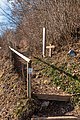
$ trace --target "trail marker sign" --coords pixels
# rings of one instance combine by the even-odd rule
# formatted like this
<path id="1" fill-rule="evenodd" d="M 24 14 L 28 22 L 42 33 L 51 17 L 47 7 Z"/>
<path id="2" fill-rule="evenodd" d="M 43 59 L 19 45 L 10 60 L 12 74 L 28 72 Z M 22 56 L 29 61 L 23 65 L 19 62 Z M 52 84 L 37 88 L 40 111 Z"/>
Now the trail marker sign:
<path id="1" fill-rule="evenodd" d="M 54 50 L 55 46 L 50 44 L 50 46 L 47 46 L 45 47 L 49 49 L 49 55 L 51 58 L 52 54 L 52 47 Z"/>
<path id="2" fill-rule="evenodd" d="M 28 68 L 28 74 L 32 74 L 33 70 L 33 68 Z"/>

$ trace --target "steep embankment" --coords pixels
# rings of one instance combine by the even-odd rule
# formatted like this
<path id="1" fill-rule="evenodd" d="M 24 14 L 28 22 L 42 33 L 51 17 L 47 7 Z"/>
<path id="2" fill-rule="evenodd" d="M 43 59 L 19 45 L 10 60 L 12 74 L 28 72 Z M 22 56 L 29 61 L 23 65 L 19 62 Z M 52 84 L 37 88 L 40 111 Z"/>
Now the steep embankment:
<path id="1" fill-rule="evenodd" d="M 0 49 L 0 119 L 3 120 L 26 120 L 30 119 L 32 115 L 41 116 L 48 116 L 65 115 L 71 115 L 80 116 L 80 110 L 79 106 L 80 102 L 79 95 L 75 102 L 78 103 L 74 110 L 74 108 L 73 104 L 69 102 L 61 102 L 51 101 L 47 101 L 47 106 L 45 106 L 46 101 L 38 101 L 31 99 L 33 100 L 28 100 L 26 97 L 27 92 L 26 91 L 26 84 L 20 76 L 14 71 L 14 67 L 10 59 L 10 57 L 7 51 L 2 49 L 1 51 Z M 51 93 L 62 94 L 64 93 L 63 90 L 67 91 L 69 93 L 74 94 L 79 93 L 80 86 L 79 88 L 80 82 L 79 83 L 80 77 L 80 66 L 79 50 L 79 46 L 77 47 L 73 46 L 75 47 L 73 48 L 77 54 L 75 57 L 73 57 L 67 56 L 68 51 L 64 50 L 65 51 L 59 51 L 59 52 L 55 50 L 53 53 L 54 54 L 52 58 L 47 57 L 49 58 L 33 59 L 32 62 L 32 66 L 34 70 L 33 72 L 32 79 L 32 92 L 35 93 Z M 36 107 L 36 111 L 35 109 Z"/>

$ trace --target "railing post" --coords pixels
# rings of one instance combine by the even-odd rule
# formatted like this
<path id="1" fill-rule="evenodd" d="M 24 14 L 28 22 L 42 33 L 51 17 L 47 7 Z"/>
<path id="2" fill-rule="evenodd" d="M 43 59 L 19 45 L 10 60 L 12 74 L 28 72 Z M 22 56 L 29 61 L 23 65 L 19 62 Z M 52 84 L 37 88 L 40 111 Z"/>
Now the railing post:
<path id="1" fill-rule="evenodd" d="M 30 98 L 31 98 L 31 74 L 29 70 L 30 67 L 31 69 L 31 62 L 28 63 L 27 61 L 27 97 Z"/>
<path id="2" fill-rule="evenodd" d="M 25 80 L 24 69 L 24 65 L 22 63 L 22 76 L 23 80 Z"/>

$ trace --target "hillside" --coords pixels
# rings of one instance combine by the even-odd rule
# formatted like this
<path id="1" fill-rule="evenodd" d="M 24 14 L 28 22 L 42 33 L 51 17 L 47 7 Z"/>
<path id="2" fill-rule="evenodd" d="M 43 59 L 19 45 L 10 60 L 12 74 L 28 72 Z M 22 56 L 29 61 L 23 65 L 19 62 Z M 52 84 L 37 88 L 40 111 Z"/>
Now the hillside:
<path id="1" fill-rule="evenodd" d="M 38 117 L 49 116 L 53 116 L 72 115 L 80 117 L 80 0 L 15 0 L 15 2 L 8 0 L 11 4 L 12 7 L 7 6 L 11 12 L 11 14 L 3 8 L 0 8 L 3 12 L 3 15 L 7 18 L 9 22 L 11 27 L 7 28 L 7 25 L 3 24 L 0 24 L 1 28 L 0 43 L 0 120 L 29 120 L 34 116 Z M 31 76 L 31 93 L 32 99 L 27 98 L 27 67 L 26 63 L 20 58 L 12 52 L 10 51 L 9 46 L 10 46 L 31 59 L 32 63 L 33 72 Z M 43 27 L 45 27 L 45 32 L 46 46 L 53 45 L 56 47 L 52 51 L 52 57 L 49 57 L 49 49 L 46 50 L 46 56 L 42 58 L 42 53 L 43 41 L 42 43 L 43 35 Z M 44 100 L 40 100 L 36 94 L 43 95 L 42 99 L 45 95 L 52 96 L 58 96 L 55 100 L 55 98 L 53 100 L 45 97 Z M 66 101 L 62 99 L 65 95 L 70 98 Z"/>
<path id="2" fill-rule="evenodd" d="M 42 108 L 41 109 L 42 104 L 46 101 L 41 101 L 37 99 L 33 96 L 31 100 L 27 99 L 26 94 L 27 94 L 26 89 L 26 82 L 21 78 L 20 74 L 17 73 L 11 60 L 8 48 L 2 48 L 0 51 L 0 99 L 0 119 L 3 120 L 26 120 L 30 119 L 31 116 L 48 116 L 65 115 L 69 115 L 80 116 L 80 55 L 79 50 L 80 46 L 80 42 L 74 44 L 73 48 L 76 53 L 76 56 L 74 57 L 67 55 L 68 52 L 67 45 L 65 49 L 64 47 L 62 48 L 66 50 L 64 50 L 58 51 L 57 48 L 51 53 L 53 53 L 52 58 L 51 58 L 47 56 L 46 58 L 42 58 L 41 55 L 35 56 L 35 58 L 33 54 L 32 61 L 33 72 L 32 77 L 32 92 L 35 93 L 46 93 L 53 94 L 51 93 L 60 94 L 72 94 L 74 95 L 71 101 L 72 102 L 65 102 L 49 101 L 49 108 L 44 107 Z M 15 66 L 19 69 L 21 67 L 17 66 Z M 58 108 L 58 112 L 57 110 Z"/>

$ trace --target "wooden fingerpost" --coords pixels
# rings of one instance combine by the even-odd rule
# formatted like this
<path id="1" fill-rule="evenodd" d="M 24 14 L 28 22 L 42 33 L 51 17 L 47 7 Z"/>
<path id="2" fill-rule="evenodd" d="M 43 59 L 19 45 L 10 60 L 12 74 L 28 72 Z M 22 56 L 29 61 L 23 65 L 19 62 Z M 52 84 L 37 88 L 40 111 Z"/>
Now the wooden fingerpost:
<path id="1" fill-rule="evenodd" d="M 43 29 L 43 57 L 45 57 L 46 53 L 46 31 L 44 27 Z"/>
<path id="2" fill-rule="evenodd" d="M 50 44 L 50 46 L 47 46 L 45 47 L 49 49 L 49 57 L 52 57 L 52 48 L 55 48 L 55 46 Z"/>

